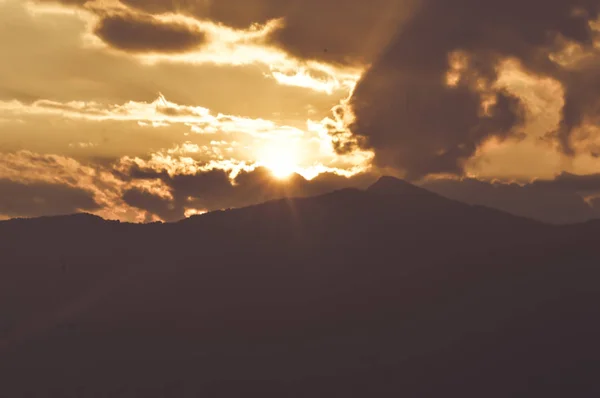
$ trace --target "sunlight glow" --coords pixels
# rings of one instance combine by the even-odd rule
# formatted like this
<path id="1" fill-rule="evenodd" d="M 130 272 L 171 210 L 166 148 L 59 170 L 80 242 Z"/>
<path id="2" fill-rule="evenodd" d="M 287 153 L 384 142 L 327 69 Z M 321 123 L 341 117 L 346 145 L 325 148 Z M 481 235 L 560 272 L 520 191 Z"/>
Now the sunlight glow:
<path id="1" fill-rule="evenodd" d="M 287 140 L 283 141 L 272 142 L 262 148 L 259 152 L 259 164 L 270 170 L 275 178 L 280 179 L 286 179 L 299 170 L 299 161 L 295 143 L 292 141 Z"/>
<path id="2" fill-rule="evenodd" d="M 206 214 L 209 211 L 205 210 L 201 210 L 192 208 L 187 208 L 186 210 L 185 208 L 184 216 L 187 218 L 194 216 Z"/>

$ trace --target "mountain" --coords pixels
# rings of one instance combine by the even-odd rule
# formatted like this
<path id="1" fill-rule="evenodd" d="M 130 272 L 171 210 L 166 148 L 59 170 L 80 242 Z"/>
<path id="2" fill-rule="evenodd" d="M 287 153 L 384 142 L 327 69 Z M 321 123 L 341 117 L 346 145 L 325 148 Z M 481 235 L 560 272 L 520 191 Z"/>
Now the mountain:
<path id="1" fill-rule="evenodd" d="M 273 201 L 251 207 L 214 212 L 169 224 L 138 225 L 107 221 L 88 215 L 0 222 L 0 397 L 117 397 L 250 397 L 385 397 L 390 396 L 427 397 L 584 397 L 597 396 L 600 350 L 597 305 L 600 299 L 599 223 L 555 226 L 444 198 L 399 180 L 385 177 L 366 190 L 346 189 L 316 197 Z"/>
<path id="2" fill-rule="evenodd" d="M 523 185 L 515 183 L 486 182 L 475 179 L 454 180 L 450 179 L 435 179 L 422 182 L 421 187 L 449 198 L 471 204 L 476 204 L 498 209 L 513 214 L 533 218 L 547 223 L 562 224 L 578 223 L 600 218 L 600 203 L 586 197 L 582 193 L 592 196 L 595 186 L 584 178 L 568 174 L 561 174 L 553 181 L 536 181 Z"/>

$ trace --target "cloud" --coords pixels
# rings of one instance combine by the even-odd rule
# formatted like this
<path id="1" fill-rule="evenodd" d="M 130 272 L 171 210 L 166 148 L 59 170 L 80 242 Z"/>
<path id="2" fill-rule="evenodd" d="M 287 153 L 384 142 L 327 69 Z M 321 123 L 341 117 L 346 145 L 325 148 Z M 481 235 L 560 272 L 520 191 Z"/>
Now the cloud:
<path id="1" fill-rule="evenodd" d="M 196 50 L 207 42 L 207 35 L 196 26 L 191 25 L 180 22 L 165 22 L 151 16 L 131 13 L 121 13 L 104 16 L 94 28 L 94 33 L 106 43 L 115 48 L 126 51 L 137 52 L 157 52 L 172 53 Z"/>
<path id="2" fill-rule="evenodd" d="M 28 217 L 85 211 L 110 219 L 138 222 L 175 221 L 191 215 L 213 210 L 245 206 L 281 198 L 313 196 L 348 187 L 365 188 L 377 179 L 378 174 L 368 172 L 345 176 L 326 170 L 310 180 L 296 174 L 285 180 L 275 180 L 271 171 L 255 165 L 242 165 L 223 162 L 202 163 L 186 157 L 154 156 L 145 160 L 124 158 L 115 163 L 107 164 L 95 163 L 83 164 L 74 159 L 55 155 L 44 155 L 23 151 L 10 154 L 0 154 L 0 189 L 7 194 L 0 198 L 0 217 Z M 578 222 L 600 217 L 600 175 L 576 175 L 564 173 L 551 180 L 538 180 L 524 185 L 472 179 L 427 179 L 422 184 L 425 188 L 460 201 L 497 208 L 511 213 L 554 223 Z"/>
<path id="3" fill-rule="evenodd" d="M 99 210 L 101 206 L 95 201 L 93 193 L 89 191 L 82 189 L 60 184 L 54 184 L 43 182 L 36 182 L 27 184 L 0 178 L 0 191 L 3 193 L 0 196 L 0 215 L 7 217 L 33 217 L 55 215 L 70 214 L 80 212 L 87 212 Z"/>
<path id="4" fill-rule="evenodd" d="M 499 66 L 507 59 L 517 59 L 526 71 L 554 79 L 565 87 L 565 102 L 563 122 L 565 134 L 570 134 L 573 128 L 580 124 L 582 112 L 586 113 L 589 106 L 597 103 L 597 92 L 595 82 L 586 88 L 583 83 L 590 74 L 582 69 L 569 71 L 549 59 L 549 54 L 557 49 L 559 39 L 591 49 L 594 35 L 588 21 L 598 18 L 599 2 L 584 0 L 536 0 L 525 2 L 515 0 L 488 2 L 469 0 L 450 2 L 439 0 L 423 0 L 410 20 L 399 28 L 393 41 L 360 80 L 350 102 L 356 118 L 351 131 L 365 139 L 366 145 L 376 151 L 376 164 L 404 170 L 410 178 L 441 172 L 461 174 L 466 160 L 472 156 L 480 144 L 492 137 L 502 138 L 521 133 L 525 111 L 522 99 L 497 83 Z"/>
<path id="5" fill-rule="evenodd" d="M 161 91 L 169 100 L 182 104 L 201 104 L 214 112 L 256 118 L 279 119 L 287 123 L 291 120 L 301 122 L 308 117 L 324 117 L 331 107 L 347 95 L 346 76 L 337 69 L 325 65 L 303 64 L 302 68 L 315 84 L 307 89 L 303 80 L 301 86 L 292 81 L 280 84 L 273 75 L 276 71 L 290 77 L 302 72 L 297 59 L 284 62 L 285 55 L 281 50 L 247 42 L 249 36 L 260 42 L 257 32 L 237 32 L 210 22 L 195 22 L 179 16 L 152 16 L 162 22 L 179 22 L 194 26 L 210 35 L 210 43 L 188 53 L 168 53 L 160 55 L 153 53 L 116 51 L 93 35 L 93 28 L 99 18 L 88 11 L 15 0 L 8 0 L 0 5 L 0 46 L 8 62 L 0 63 L 0 99 L 18 99 L 27 103 L 39 99 L 51 99 L 55 101 L 95 101 L 109 104 L 152 100 Z M 359 76 L 346 74 L 354 83 Z"/>
<path id="6" fill-rule="evenodd" d="M 0 177 L 30 186 L 37 183 L 58 184 L 93 193 L 93 199 L 110 218 L 135 219 L 141 214 L 168 219 L 218 206 L 217 199 L 228 206 L 243 203 L 240 191 L 250 198 L 270 198 L 287 192 L 308 192 L 323 178 L 341 179 L 366 173 L 374 157 L 377 170 L 413 178 L 440 173 L 530 181 L 534 176 L 550 179 L 563 170 L 579 175 L 598 171 L 599 138 L 597 113 L 600 84 L 598 48 L 593 48 L 599 26 L 587 23 L 597 17 L 598 7 L 596 0 L 506 1 L 482 5 L 477 0 L 389 0 L 324 2 L 320 0 L 223 0 L 215 1 L 107 0 L 9 1 L 2 3 L 5 33 L 2 45 L 10 62 L 0 65 L 0 122 L 4 128 L 0 143 L 3 151 L 25 148 L 31 150 L 0 156 Z M 297 154 L 299 175 L 285 184 L 274 181 L 262 165 Z M 200 193 L 184 187 L 208 173 L 219 182 L 203 183 L 227 194 Z M 126 171 L 134 164 L 154 178 L 131 178 Z M 167 94 L 152 101 L 158 91 Z M 327 110 L 339 103 L 325 120 Z"/>
<path id="7" fill-rule="evenodd" d="M 146 215 L 144 222 L 151 222 L 163 220 L 175 220 L 182 219 L 183 215 L 169 200 L 137 188 L 132 188 L 127 190 L 123 194 L 123 199 L 128 205 L 144 211 Z"/>
<path id="8" fill-rule="evenodd" d="M 283 181 L 275 179 L 271 171 L 261 167 L 242 169 L 232 178 L 228 170 L 216 168 L 188 170 L 175 173 L 171 170 L 143 167 L 137 164 L 129 164 L 129 168 L 121 168 L 118 176 L 129 181 L 138 181 L 159 182 L 169 188 L 172 197 L 161 197 L 138 187 L 127 190 L 124 194 L 124 199 L 127 204 L 149 213 L 151 219 L 158 218 L 167 221 L 178 221 L 192 212 L 201 212 L 246 206 L 280 198 L 312 196 L 347 187 L 366 187 L 376 179 L 375 175 L 365 173 L 347 177 L 332 173 L 323 173 L 312 179 L 308 180 L 297 174 Z"/>
<path id="9" fill-rule="evenodd" d="M 397 29 L 411 14 L 417 1 L 411 0 L 373 0 L 368 3 L 358 0 L 339 0 L 331 3 L 318 0 L 255 0 L 183 1 L 174 2 L 135 0 L 122 0 L 131 7 L 146 12 L 158 14 L 172 12 L 193 16 L 200 19 L 207 19 L 237 29 L 244 29 L 255 24 L 264 24 L 274 20 L 282 21 L 280 28 L 273 31 L 267 38 L 270 43 L 279 47 L 297 58 L 315 60 L 331 64 L 350 65 L 365 65 L 371 62 L 386 45 Z"/>
<path id="10" fill-rule="evenodd" d="M 0 117 L 5 114 L 14 118 L 37 117 L 79 120 L 92 123 L 107 122 L 134 122 L 136 129 L 144 128 L 149 130 L 177 126 L 185 130 L 174 137 L 175 130 L 168 130 L 164 133 L 166 141 L 174 145 L 169 148 L 151 148 L 150 155 L 156 163 L 178 168 L 184 167 L 203 168 L 207 165 L 230 170 L 260 166 L 269 166 L 273 161 L 290 160 L 292 169 L 310 179 L 320 173 L 329 172 L 347 176 L 363 172 L 369 168 L 372 154 L 357 148 L 342 155 L 334 153 L 336 141 L 328 132 L 330 120 L 316 121 L 307 120 L 305 129 L 279 124 L 270 120 L 212 113 L 208 108 L 173 103 L 161 95 L 153 102 L 130 101 L 124 104 L 108 105 L 95 102 L 76 101 L 64 102 L 40 100 L 28 104 L 18 101 L 0 101 Z M 86 148 L 88 156 L 99 148 L 97 141 L 82 145 L 75 144 L 71 141 L 66 145 L 70 150 Z M 148 150 L 143 153 L 125 153 L 119 156 L 147 156 Z M 135 144 L 140 147 L 149 143 L 143 142 Z M 185 142 L 181 142 L 182 136 L 187 136 Z M 198 136 L 189 136 L 192 132 Z"/>
<path id="11" fill-rule="evenodd" d="M 205 148 L 186 142 L 162 153 L 153 153 L 144 158 L 134 158 L 124 157 L 115 161 L 108 159 L 89 159 L 84 162 L 70 157 L 50 154 L 41 154 L 28 151 L 0 153 L 0 187 L 10 195 L 0 201 L 0 217 L 23 217 L 59 214 L 86 211 L 108 219 L 136 222 L 147 221 L 173 221 L 209 210 L 243 206 L 281 197 L 314 195 L 350 185 L 363 184 L 372 180 L 367 174 L 319 165 L 306 170 L 310 180 L 297 174 L 284 181 L 278 181 L 270 170 L 260 167 L 260 163 L 239 161 L 228 159 L 198 160 L 190 157 Z M 214 148 L 228 147 L 233 143 L 214 141 Z"/>
<path id="12" fill-rule="evenodd" d="M 109 219 L 120 219 L 130 221 L 140 220 L 140 215 L 138 211 L 129 207 L 120 199 L 126 183 L 115 177 L 111 169 L 103 164 L 84 164 L 72 158 L 49 154 L 40 154 L 27 151 L 19 151 L 12 153 L 0 153 L 0 181 L 4 181 L 5 186 L 13 191 L 22 195 L 33 195 L 24 199 L 22 207 L 16 206 L 11 198 L 4 199 L 5 211 L 12 209 L 12 216 L 44 215 L 41 203 L 48 207 L 48 214 L 62 211 L 82 209 Z M 66 203 L 60 205 L 61 196 Z"/>
<path id="13" fill-rule="evenodd" d="M 185 0 L 176 2 L 157 0 L 121 0 L 117 3 L 119 9 L 127 9 L 131 13 L 162 17 L 168 15 L 186 17 L 204 23 L 208 22 L 236 32 L 249 31 L 258 26 L 272 26 L 260 39 L 264 46 L 277 48 L 297 59 L 314 61 L 325 64 L 356 67 L 364 67 L 376 59 L 397 32 L 398 28 L 406 22 L 418 6 L 420 0 L 373 0 L 367 4 L 359 0 L 340 0 L 329 4 L 319 0 L 221 0 L 217 1 Z M 114 3 L 98 1 L 72 0 L 37 0 L 38 3 L 61 3 L 68 6 L 75 6 L 94 11 L 114 7 Z"/>
<path id="14" fill-rule="evenodd" d="M 563 190 L 580 193 L 595 193 L 600 192 L 600 174 L 578 175 L 567 173 L 562 173 L 552 180 L 537 180 L 532 185 L 545 187 L 556 190 Z"/>
<path id="15" fill-rule="evenodd" d="M 67 0 L 60 1 L 48 0 L 38 0 L 31 8 L 37 13 L 47 11 L 48 4 L 59 4 L 84 10 L 80 17 L 86 20 L 91 29 L 84 35 L 87 46 L 96 46 L 103 43 L 111 48 L 128 52 L 147 64 L 160 62 L 194 64 L 241 65 L 263 65 L 268 68 L 266 74 L 282 85 L 305 88 L 330 95 L 337 91 L 347 91 L 353 87 L 365 65 L 334 62 L 329 62 L 321 57 L 301 57 L 274 40 L 275 34 L 287 28 L 282 17 L 259 18 L 242 25 L 233 23 L 227 18 L 222 20 L 209 12 L 222 6 L 218 1 L 205 6 L 200 2 L 193 3 L 153 2 L 114 2 Z M 234 15 L 241 9 L 247 9 L 247 3 L 237 2 L 231 11 Z M 305 24 L 302 30 L 305 34 L 314 30 L 315 25 Z M 339 43 L 351 43 L 345 39 Z M 376 0 L 386 2 L 396 0 Z"/>
<path id="16" fill-rule="evenodd" d="M 504 139 L 525 134 L 526 100 L 498 80 L 506 60 L 515 60 L 521 63 L 525 72 L 541 78 L 548 77 L 564 88 L 565 103 L 560 124 L 547 131 L 566 155 L 574 155 L 578 149 L 572 142 L 573 132 L 584 124 L 594 123 L 585 116 L 594 113 L 597 106 L 595 86 L 600 87 L 597 56 L 591 55 L 594 32 L 589 22 L 598 16 L 598 4 L 589 0 L 554 0 L 549 2 L 536 0 L 525 5 L 513 0 L 483 7 L 476 0 L 463 0 L 451 6 L 440 0 L 401 1 L 397 0 L 376 0 L 375 4 L 346 0 L 330 5 L 314 0 L 298 3 L 294 0 L 224 0 L 216 2 L 183 1 L 175 2 L 123 0 L 120 7 L 135 18 L 149 18 L 162 24 L 177 23 L 199 27 L 208 37 L 201 51 L 147 56 L 146 61 L 230 64 L 261 63 L 269 66 L 268 75 L 281 84 L 308 88 L 328 94 L 340 89 L 351 90 L 364 69 L 368 67 L 346 108 L 356 116 L 349 129 L 333 130 L 340 153 L 356 145 L 376 151 L 376 164 L 383 168 L 391 167 L 411 178 L 434 173 L 462 173 L 479 148 L 493 137 Z M 96 8 L 69 0 L 68 5 L 78 4 L 97 13 L 104 9 L 94 2 Z M 565 57 L 566 49 L 574 49 L 585 55 Z"/>
<path id="17" fill-rule="evenodd" d="M 309 180 L 297 174 L 284 181 L 274 179 L 271 170 L 256 166 L 240 167 L 232 173 L 232 165 L 214 163 L 203 165 L 184 158 L 155 157 L 147 161 L 124 159 L 116 169 L 119 177 L 131 187 L 124 196 L 126 203 L 147 213 L 149 220 L 175 221 L 190 213 L 245 206 L 279 198 L 312 196 L 347 187 L 365 188 L 376 179 L 378 174 L 366 172 L 348 176 L 326 171 Z M 566 223 L 579 222 L 600 217 L 597 199 L 600 195 L 600 174 L 582 175 L 563 173 L 552 179 L 538 180 L 525 184 L 508 183 L 465 178 L 461 179 L 425 179 L 421 186 L 459 201 L 496 208 L 511 213 L 552 223 Z M 153 191 L 148 186 L 156 186 Z"/>
<path id="18" fill-rule="evenodd" d="M 437 193 L 462 202 L 486 206 L 503 210 L 510 213 L 551 223 L 572 223 L 581 222 L 600 217 L 600 209 L 594 201 L 600 193 L 600 174 L 586 175 L 576 175 L 564 173 L 551 180 L 538 180 L 527 184 L 505 183 L 498 181 L 487 181 L 469 178 L 461 179 L 440 179 L 426 180 L 422 186 Z"/>
<path id="19" fill-rule="evenodd" d="M 201 134 L 213 134 L 218 132 L 229 133 L 243 133 L 256 136 L 268 137 L 275 135 L 303 135 L 302 130 L 289 126 L 279 126 L 272 121 L 263 119 L 254 119 L 231 115 L 218 114 L 214 115 L 206 108 L 198 106 L 182 105 L 169 101 L 161 94 L 157 99 L 151 102 L 142 102 L 130 101 L 124 104 L 108 105 L 95 102 L 76 101 L 60 102 L 49 100 L 38 100 L 28 104 L 16 100 L 8 101 L 0 101 L 0 114 L 4 113 L 17 116 L 28 115 L 60 116 L 75 119 L 81 119 L 91 121 L 127 121 L 136 122 L 144 126 L 162 127 L 174 124 L 182 124 L 189 127 L 191 131 Z"/>

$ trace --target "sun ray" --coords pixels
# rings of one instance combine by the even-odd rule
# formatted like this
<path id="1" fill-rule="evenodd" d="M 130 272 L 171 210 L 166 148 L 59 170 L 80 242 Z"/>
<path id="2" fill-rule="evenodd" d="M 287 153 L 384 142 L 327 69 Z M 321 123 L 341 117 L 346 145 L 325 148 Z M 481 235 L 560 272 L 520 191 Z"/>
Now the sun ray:
<path id="1" fill-rule="evenodd" d="M 258 154 L 259 162 L 257 163 L 270 170 L 274 177 L 281 180 L 289 178 L 293 174 L 299 171 L 299 158 L 296 146 L 292 141 L 281 141 L 279 140 L 271 142 L 260 149 Z"/>

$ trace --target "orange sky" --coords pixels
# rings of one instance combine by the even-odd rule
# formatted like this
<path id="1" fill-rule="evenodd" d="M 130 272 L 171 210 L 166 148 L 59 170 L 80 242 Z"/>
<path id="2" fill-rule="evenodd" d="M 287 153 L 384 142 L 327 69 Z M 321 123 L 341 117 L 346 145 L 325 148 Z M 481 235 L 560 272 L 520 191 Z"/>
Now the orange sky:
<path id="1" fill-rule="evenodd" d="M 88 209 L 105 217 L 136 221 L 159 217 L 125 202 L 123 193 L 132 188 L 170 200 L 173 188 L 158 179 L 125 178 L 132 166 L 176 176 L 223 169 L 231 177 L 265 166 L 277 181 L 296 173 L 309 180 L 323 173 L 348 177 L 366 172 L 405 175 L 402 167 L 387 168 L 372 161 L 377 154 L 367 143 L 342 151 L 334 148 L 354 140 L 352 106 L 346 101 L 365 72 L 420 7 L 417 1 L 377 0 L 378 9 L 366 12 L 350 1 L 344 9 L 322 5 L 319 14 L 308 14 L 308 8 L 320 6 L 312 0 L 293 12 L 274 2 L 272 12 L 260 11 L 255 0 L 229 9 L 202 9 L 201 2 L 189 0 L 163 8 L 150 1 L 143 7 L 131 0 L 65 1 L 61 3 L 49 1 L 0 0 L 0 47 L 3 53 L 0 65 L 0 179 L 29 186 L 37 184 L 59 185 L 87 192 L 98 206 Z M 550 134 L 560 126 L 564 89 L 560 81 L 529 70 L 517 59 L 504 58 L 496 62 L 497 78 L 474 89 L 492 104 L 500 89 L 520 98 L 525 107 L 525 123 L 506 140 L 492 136 L 477 145 L 477 151 L 461 162 L 466 176 L 524 182 L 537 178 L 550 179 L 564 171 L 579 174 L 599 173 L 600 165 L 594 151 L 600 147 L 600 134 L 592 120 L 572 136 L 575 154 L 565 155 Z M 594 55 L 570 42 L 547 51 L 562 68 L 574 70 Z M 471 69 L 469 53 L 448 52 L 447 81 L 449 88 Z M 313 47 L 291 40 L 304 34 Z M 0 218 L 20 215 L 18 211 L 9 212 L 0 210 Z M 323 19 L 337 16 L 328 32 Z M 306 21 L 308 28 L 297 27 L 297 20 Z M 361 40 L 351 39 L 350 34 L 360 34 Z M 188 212 L 205 210 L 189 207 Z M 404 128 L 400 118 L 396 128 Z M 344 109 L 343 117 L 335 110 Z"/>

